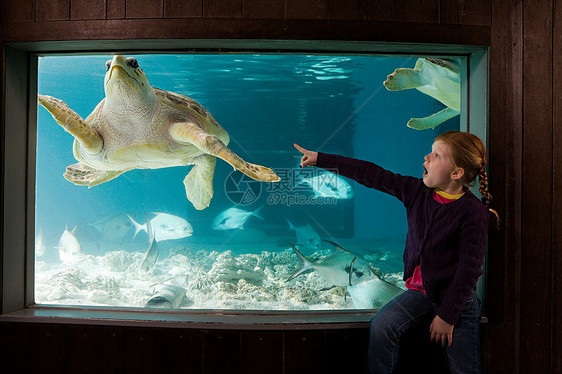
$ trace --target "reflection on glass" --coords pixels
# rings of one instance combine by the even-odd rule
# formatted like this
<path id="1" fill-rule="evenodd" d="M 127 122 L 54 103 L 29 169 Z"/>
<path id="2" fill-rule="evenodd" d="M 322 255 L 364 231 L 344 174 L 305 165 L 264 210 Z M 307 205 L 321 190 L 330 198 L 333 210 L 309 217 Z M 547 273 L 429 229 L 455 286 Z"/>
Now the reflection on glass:
<path id="1" fill-rule="evenodd" d="M 455 66 L 420 66 L 441 61 L 404 57 L 290 55 L 194 55 L 82 56 L 46 56 L 39 60 L 38 89 L 40 100 L 37 129 L 35 301 L 40 304 L 95 305 L 176 309 L 299 310 L 380 308 L 386 301 L 380 295 L 392 296 L 402 289 L 402 252 L 407 228 L 403 206 L 396 199 L 316 167 L 299 169 L 300 155 L 292 146 L 295 142 L 309 149 L 369 160 L 395 172 L 421 177 L 423 158 L 438 133 L 460 129 L 459 100 L 452 87 L 461 83 Z M 438 87 L 438 93 L 412 89 L 401 90 L 383 83 L 395 69 L 408 69 L 392 76 L 400 89 L 424 79 Z M 107 68 L 112 82 L 105 87 L 111 91 L 103 110 L 96 106 L 107 96 L 103 86 Z M 205 140 L 208 135 L 219 137 L 228 147 L 218 149 Z M 415 130 L 407 126 L 412 117 L 428 129 Z M 133 106 L 133 96 L 143 96 L 145 107 Z M 154 98 L 139 89 L 160 88 Z M 108 150 L 103 156 L 91 161 L 98 150 Z M 74 114 L 86 120 L 84 130 Z M 117 62 L 129 67 L 111 70 Z M 167 113 L 164 103 L 178 111 Z M 193 162 L 201 173 L 191 173 Z M 136 74 L 135 83 L 124 74 Z"/>

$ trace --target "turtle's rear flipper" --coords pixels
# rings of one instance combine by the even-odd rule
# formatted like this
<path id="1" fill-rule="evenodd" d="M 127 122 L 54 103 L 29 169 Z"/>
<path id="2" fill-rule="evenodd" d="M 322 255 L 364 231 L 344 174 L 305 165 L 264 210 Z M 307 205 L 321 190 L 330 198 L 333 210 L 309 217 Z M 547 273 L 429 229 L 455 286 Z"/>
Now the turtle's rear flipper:
<path id="1" fill-rule="evenodd" d="M 47 109 L 59 125 L 76 138 L 81 145 L 83 149 L 92 154 L 98 153 L 103 148 L 103 141 L 100 135 L 93 129 L 86 124 L 86 122 L 63 101 L 50 96 L 42 95 L 38 94 L 38 103 Z"/>
<path id="2" fill-rule="evenodd" d="M 206 132 L 199 127 L 191 123 L 176 123 L 170 127 L 170 134 L 174 140 L 184 143 L 191 143 L 205 153 L 221 158 L 228 163 L 235 169 L 239 170 L 250 177 L 258 181 L 275 182 L 281 179 L 269 168 L 259 165 L 249 163 L 245 161 L 228 148 L 219 138 Z"/>
<path id="3" fill-rule="evenodd" d="M 450 108 L 446 108 L 430 116 L 423 118 L 413 118 L 408 121 L 407 126 L 414 129 L 419 130 L 434 128 L 447 120 L 459 115 L 460 113 Z"/>
<path id="4" fill-rule="evenodd" d="M 184 182 L 187 199 L 193 204 L 196 209 L 201 210 L 209 206 L 213 193 L 213 188 L 212 183 L 216 162 L 215 156 L 203 155 L 196 160 L 196 165 L 191 170 L 185 178 Z"/>
<path id="5" fill-rule="evenodd" d="M 115 178 L 122 174 L 125 171 L 112 171 L 98 170 L 90 167 L 83 163 L 80 162 L 75 164 L 68 166 L 64 174 L 64 178 L 73 183 L 77 185 L 86 185 L 90 187 L 106 182 Z"/>

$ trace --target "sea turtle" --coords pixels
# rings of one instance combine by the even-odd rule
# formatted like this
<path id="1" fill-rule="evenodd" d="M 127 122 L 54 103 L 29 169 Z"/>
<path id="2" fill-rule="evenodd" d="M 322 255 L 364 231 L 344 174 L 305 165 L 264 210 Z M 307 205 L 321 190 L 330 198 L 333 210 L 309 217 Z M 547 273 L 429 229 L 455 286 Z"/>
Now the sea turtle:
<path id="1" fill-rule="evenodd" d="M 415 88 L 421 92 L 434 98 L 448 107 L 430 116 L 423 118 L 411 118 L 406 125 L 411 128 L 421 130 L 435 127 L 449 119 L 459 115 L 460 111 L 460 69 L 458 64 L 451 60 L 432 58 L 419 58 L 416 62 L 414 69 L 406 68 L 400 68 L 395 70 L 392 74 L 388 75 L 387 80 L 383 83 L 386 88 L 391 91 L 395 91 Z"/>
<path id="2" fill-rule="evenodd" d="M 152 87 L 136 59 L 118 55 L 106 63 L 106 72 L 104 84 L 106 98 L 100 102 L 85 121 L 64 102 L 51 96 L 38 95 L 38 102 L 49 111 L 58 124 L 75 137 L 73 149 L 74 156 L 79 162 L 66 168 L 64 177 L 72 183 L 91 187 L 108 181 L 131 169 L 152 169 L 177 166 L 195 165 L 184 179 L 187 198 L 199 210 L 208 207 L 213 194 L 212 180 L 217 156 L 253 179 L 260 181 L 274 182 L 281 180 L 270 168 L 246 162 L 227 147 L 229 135 L 203 106 L 186 96 Z"/>

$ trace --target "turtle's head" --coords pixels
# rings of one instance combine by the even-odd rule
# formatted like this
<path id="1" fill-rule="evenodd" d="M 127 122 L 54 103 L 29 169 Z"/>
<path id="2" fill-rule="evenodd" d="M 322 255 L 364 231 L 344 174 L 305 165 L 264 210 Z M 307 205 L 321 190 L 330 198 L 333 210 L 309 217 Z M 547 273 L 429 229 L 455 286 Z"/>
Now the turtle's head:
<path id="1" fill-rule="evenodd" d="M 107 98 L 115 97 L 132 99 L 130 98 L 134 96 L 144 98 L 152 93 L 152 89 L 145 74 L 138 64 L 137 60 L 131 57 L 127 58 L 125 56 L 117 55 L 112 58 L 114 59 L 106 61 L 106 72 L 104 84 L 105 92 Z"/>

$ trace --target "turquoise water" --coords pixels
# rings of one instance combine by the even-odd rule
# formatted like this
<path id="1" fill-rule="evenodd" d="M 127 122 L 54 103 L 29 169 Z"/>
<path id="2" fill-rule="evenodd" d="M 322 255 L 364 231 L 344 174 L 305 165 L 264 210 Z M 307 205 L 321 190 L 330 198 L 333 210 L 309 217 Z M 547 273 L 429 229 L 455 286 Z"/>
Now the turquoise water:
<path id="1" fill-rule="evenodd" d="M 186 197 L 183 181 L 191 166 L 130 171 L 111 181 L 89 188 L 70 183 L 62 177 L 66 167 L 77 162 L 72 153 L 73 137 L 62 129 L 45 109 L 38 105 L 37 122 L 36 231 L 44 247 L 36 257 L 36 302 L 43 303 L 144 307 L 149 299 L 160 291 L 150 288 L 156 284 L 172 284 L 187 291 L 178 307 L 214 309 L 353 309 L 342 284 L 329 291 L 319 291 L 330 283 L 317 271 L 301 275 L 289 282 L 284 282 L 300 265 L 288 242 L 297 244 L 303 255 L 318 259 L 328 256 L 334 247 L 318 238 L 336 242 L 366 259 L 393 283 L 400 286 L 401 258 L 407 227 L 404 208 L 397 199 L 347 180 L 353 192 L 353 198 L 317 197 L 311 185 L 297 183 L 301 178 L 319 176 L 318 169 L 299 170 L 300 155 L 291 145 L 296 142 L 305 148 L 369 160 L 398 173 L 421 177 L 423 160 L 437 134 L 460 127 L 458 116 L 431 130 L 416 131 L 405 126 L 410 118 L 427 116 L 444 108 L 443 104 L 415 90 L 388 92 L 381 83 L 397 68 L 414 68 L 417 57 L 221 54 L 199 55 L 134 55 L 153 86 L 193 98 L 208 110 L 230 135 L 230 149 L 247 161 L 273 168 L 282 179 L 278 184 L 254 182 L 219 159 L 214 174 L 214 194 L 208 209 L 196 210 Z M 84 119 L 104 97 L 105 62 L 113 56 L 47 56 L 39 60 L 38 93 L 62 99 Z M 163 212 L 187 221 L 193 230 L 190 236 L 158 241 L 159 256 L 155 265 L 147 272 L 139 271 L 139 265 L 148 249 L 146 232 L 141 231 L 134 238 L 135 228 L 128 215 L 141 225 L 155 216 L 152 212 Z M 217 230 L 212 224 L 223 211 L 233 207 L 258 214 L 249 216 L 242 227 Z M 76 227 L 73 235 L 80 244 L 79 260 L 62 261 L 59 252 L 61 234 Z"/>

